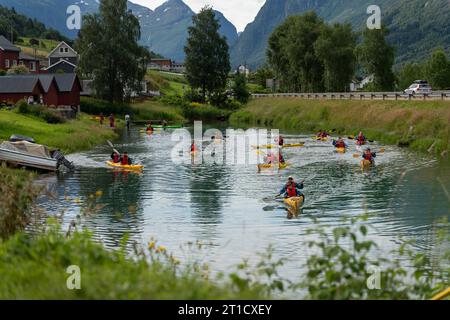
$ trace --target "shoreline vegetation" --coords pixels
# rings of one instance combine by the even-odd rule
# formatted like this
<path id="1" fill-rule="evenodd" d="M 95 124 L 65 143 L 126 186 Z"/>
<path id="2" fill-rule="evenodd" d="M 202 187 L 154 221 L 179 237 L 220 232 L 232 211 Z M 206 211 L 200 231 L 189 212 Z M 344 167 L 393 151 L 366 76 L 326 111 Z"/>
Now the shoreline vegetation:
<path id="1" fill-rule="evenodd" d="M 256 126 L 277 128 L 305 132 L 316 132 L 321 129 L 328 130 L 335 130 L 336 135 L 340 134 L 344 137 L 355 135 L 362 130 L 368 139 L 375 140 L 385 144 L 396 145 L 409 148 L 414 151 L 427 152 L 443 156 L 447 154 L 450 146 L 450 103 L 445 101 L 414 102 L 390 101 L 319 101 L 303 100 L 292 98 L 265 98 L 251 100 L 244 108 L 232 114 L 230 118 L 230 123 L 235 126 Z"/>
<path id="2" fill-rule="evenodd" d="M 21 114 L 15 111 L 0 110 L 0 140 L 8 140 L 12 134 L 18 134 L 33 137 L 37 143 L 45 145 L 51 148 L 57 148 L 67 154 L 80 151 L 87 150 L 103 143 L 107 140 L 117 138 L 118 134 L 113 130 L 104 126 L 99 126 L 98 122 L 92 121 L 88 115 L 82 113 L 78 119 L 70 120 L 63 123 L 53 124 L 48 123 L 43 119 L 33 115 L 27 114 Z M 117 125 L 119 127 L 123 126 L 123 121 L 118 120 Z"/>

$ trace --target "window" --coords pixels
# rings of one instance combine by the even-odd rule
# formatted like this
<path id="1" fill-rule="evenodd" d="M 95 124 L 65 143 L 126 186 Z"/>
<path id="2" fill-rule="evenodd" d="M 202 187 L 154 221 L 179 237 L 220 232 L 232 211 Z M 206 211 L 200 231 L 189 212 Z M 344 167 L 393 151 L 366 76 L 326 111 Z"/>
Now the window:
<path id="1" fill-rule="evenodd" d="M 34 61 L 30 62 L 30 71 L 36 71 L 36 63 L 37 62 Z"/>
<path id="2" fill-rule="evenodd" d="M 68 48 L 65 48 L 65 52 L 68 53 L 69 52 Z"/>
<path id="3" fill-rule="evenodd" d="M 10 61 L 11 60 L 7 59 L 5 61 L 5 68 L 10 68 Z"/>
<path id="4" fill-rule="evenodd" d="M 64 53 L 64 48 L 60 47 L 62 48 L 59 49 L 60 53 Z"/>

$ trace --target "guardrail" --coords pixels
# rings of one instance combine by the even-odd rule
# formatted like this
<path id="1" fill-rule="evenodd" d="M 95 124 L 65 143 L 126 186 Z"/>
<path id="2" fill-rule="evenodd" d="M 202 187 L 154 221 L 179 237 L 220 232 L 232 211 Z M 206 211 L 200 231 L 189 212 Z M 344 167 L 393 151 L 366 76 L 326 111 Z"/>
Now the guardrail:
<path id="1" fill-rule="evenodd" d="M 285 93 L 263 94 L 252 94 L 252 98 L 294 98 L 316 100 L 402 100 L 417 101 L 440 100 L 450 100 L 450 91 L 442 91 L 438 92 L 434 92 L 429 94 L 408 94 L 397 92 L 360 92 L 338 93 Z"/>

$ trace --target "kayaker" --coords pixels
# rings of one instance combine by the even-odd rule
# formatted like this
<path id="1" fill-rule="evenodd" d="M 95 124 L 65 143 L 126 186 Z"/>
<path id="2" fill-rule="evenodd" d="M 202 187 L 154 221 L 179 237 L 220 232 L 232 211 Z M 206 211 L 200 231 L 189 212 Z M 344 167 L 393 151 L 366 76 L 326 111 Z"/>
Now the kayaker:
<path id="1" fill-rule="evenodd" d="M 272 152 L 268 152 L 265 158 L 265 164 L 273 164 L 275 161 L 275 156 Z"/>
<path id="2" fill-rule="evenodd" d="M 284 140 L 283 136 L 279 136 L 278 139 L 275 140 L 275 142 L 278 142 L 279 146 L 283 146 L 284 144 Z"/>
<path id="3" fill-rule="evenodd" d="M 152 122 L 150 120 L 147 125 L 146 131 L 149 132 L 153 132 L 154 130 L 152 126 Z"/>
<path id="4" fill-rule="evenodd" d="M 131 165 L 132 163 L 131 157 L 130 159 L 127 153 L 128 152 L 124 152 L 122 157 L 121 160 L 121 164 L 124 165 Z"/>
<path id="5" fill-rule="evenodd" d="M 376 157 L 377 156 L 375 152 L 371 152 L 371 149 L 369 148 L 365 150 L 362 156 L 363 159 L 372 162 L 370 163 L 374 163 L 374 161 Z"/>
<path id="6" fill-rule="evenodd" d="M 284 198 L 288 198 L 304 196 L 300 190 L 304 188 L 304 187 L 303 183 L 296 183 L 293 178 L 294 177 L 290 176 L 287 183 L 282 188 L 277 196 L 283 196 Z"/>
<path id="7" fill-rule="evenodd" d="M 356 143 L 359 145 L 363 145 L 365 144 L 367 140 L 365 136 L 364 136 L 362 132 L 359 132 L 359 133 L 356 139 Z"/>
<path id="8" fill-rule="evenodd" d="M 281 164 L 285 164 L 285 160 L 281 152 L 279 152 L 279 163 Z"/>
<path id="9" fill-rule="evenodd" d="M 109 118 L 110 127 L 113 128 L 115 127 L 115 119 L 114 114 L 111 114 Z"/>
<path id="10" fill-rule="evenodd" d="M 198 150 L 197 145 L 196 147 L 195 141 L 192 141 L 191 148 L 191 153 L 197 152 Z"/>
<path id="11" fill-rule="evenodd" d="M 129 131 L 130 128 L 130 120 L 131 118 L 129 114 L 126 114 L 125 117 L 126 126 Z"/>
<path id="12" fill-rule="evenodd" d="M 329 135 L 326 131 L 321 129 L 317 135 L 317 137 L 323 139 L 323 138 L 327 138 Z"/>
<path id="13" fill-rule="evenodd" d="M 121 160 L 120 155 L 116 152 L 113 151 L 112 155 L 111 153 L 111 158 L 113 161 L 113 163 L 119 163 Z"/>
<path id="14" fill-rule="evenodd" d="M 333 141 L 333 145 L 337 148 L 346 148 L 348 147 L 343 138 L 342 137 L 338 137 L 340 138 L 336 141 Z"/>

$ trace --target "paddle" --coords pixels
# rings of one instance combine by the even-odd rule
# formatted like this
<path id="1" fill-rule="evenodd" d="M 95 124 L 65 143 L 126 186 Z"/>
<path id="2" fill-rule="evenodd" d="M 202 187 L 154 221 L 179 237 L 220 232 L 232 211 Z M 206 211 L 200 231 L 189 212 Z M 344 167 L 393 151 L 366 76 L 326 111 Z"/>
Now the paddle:
<path id="1" fill-rule="evenodd" d="M 384 147 L 383 149 L 382 147 L 378 152 L 374 152 L 377 154 L 384 153 L 385 151 Z M 353 154 L 354 159 L 355 158 L 358 158 L 363 155 L 360 154 Z"/>
<path id="2" fill-rule="evenodd" d="M 113 144 L 108 140 L 107 141 L 108 145 L 112 148 L 114 152 L 118 154 L 120 157 L 120 153 L 115 149 Z"/>

